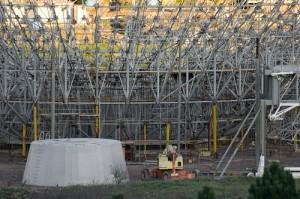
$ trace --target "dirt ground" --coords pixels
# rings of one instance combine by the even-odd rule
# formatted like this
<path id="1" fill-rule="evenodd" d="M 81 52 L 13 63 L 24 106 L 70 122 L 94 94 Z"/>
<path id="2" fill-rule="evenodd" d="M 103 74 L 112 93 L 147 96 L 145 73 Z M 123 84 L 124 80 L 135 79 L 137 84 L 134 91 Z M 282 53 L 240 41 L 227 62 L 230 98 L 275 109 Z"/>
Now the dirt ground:
<path id="1" fill-rule="evenodd" d="M 22 158 L 20 153 L 18 152 L 20 151 L 15 151 L 13 156 L 11 157 L 8 152 L 9 151 L 0 151 L 0 187 L 14 186 L 18 186 L 22 184 L 22 177 L 26 162 L 26 159 Z M 144 164 L 140 162 L 128 162 L 127 166 L 129 175 L 131 181 L 137 181 L 141 180 L 141 174 L 143 169 L 146 168 L 155 168 L 155 165 L 151 164 L 142 165 Z M 197 163 L 193 163 L 191 164 L 185 163 L 185 168 L 191 170 L 195 169 L 199 169 L 203 172 L 205 172 L 209 173 L 212 169 L 215 161 L 210 159 L 204 160 L 204 159 Z"/>
<path id="2" fill-rule="evenodd" d="M 20 186 L 22 183 L 22 177 L 26 162 L 26 159 L 22 158 L 19 149 L 15 149 L 10 156 L 7 150 L 0 150 L 0 187 L 15 186 Z M 292 147 L 287 145 L 280 145 L 269 145 L 267 152 L 267 163 L 274 160 L 279 161 L 285 166 L 300 167 L 300 153 L 294 152 Z M 254 169 L 256 164 L 255 161 L 254 148 L 249 145 L 243 149 L 243 151 L 238 152 L 236 156 L 228 168 L 227 175 L 244 175 L 248 172 Z M 203 175 L 211 175 L 215 170 L 216 165 L 222 156 L 220 154 L 217 159 L 214 157 L 194 157 L 192 163 L 185 163 L 184 166 L 187 169 L 192 170 L 198 168 Z M 137 181 L 141 180 L 141 173 L 144 168 L 155 168 L 154 163 L 145 165 L 141 162 L 129 162 L 127 163 L 129 175 L 131 181 Z M 219 150 L 221 154 L 225 151 L 225 147 Z M 229 157 L 225 159 L 226 163 Z M 221 166 L 225 167 L 225 164 Z"/>
<path id="3" fill-rule="evenodd" d="M 11 157 L 8 152 L 9 151 L 0 151 L 0 185 L 1 187 L 6 186 L 11 186 L 20 185 L 22 180 L 23 173 L 25 166 L 26 160 L 22 158 L 20 154 L 19 153 L 13 154 Z"/>

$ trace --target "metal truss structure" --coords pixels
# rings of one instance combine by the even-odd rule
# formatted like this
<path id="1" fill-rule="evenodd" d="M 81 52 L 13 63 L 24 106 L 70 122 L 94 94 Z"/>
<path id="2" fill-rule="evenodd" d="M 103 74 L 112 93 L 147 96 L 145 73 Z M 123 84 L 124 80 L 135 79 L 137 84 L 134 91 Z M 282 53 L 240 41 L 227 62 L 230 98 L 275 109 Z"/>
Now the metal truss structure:
<path id="1" fill-rule="evenodd" d="M 235 140 L 243 128 L 247 129 L 245 136 L 249 134 L 254 135 L 254 120 L 264 116 L 258 116 L 264 87 L 263 77 L 266 70 L 271 70 L 273 75 L 279 78 L 280 96 L 280 103 L 299 103 L 298 72 L 290 74 L 277 74 L 274 68 L 284 65 L 296 65 L 300 62 L 299 27 L 299 1 L 282 1 L 270 3 L 258 2 L 251 4 L 241 2 L 231 5 L 223 3 L 218 4 L 200 3 L 194 6 L 161 7 L 149 7 L 141 3 L 110 12 L 107 6 L 96 5 L 91 9 L 96 14 L 92 17 L 83 15 L 80 23 L 75 23 L 72 11 L 74 5 L 56 6 L 50 2 L 40 5 L 33 3 L 24 5 L 0 2 L 0 137 L 7 142 L 19 141 L 26 136 L 28 141 L 39 138 L 94 137 L 111 138 L 138 142 L 147 138 L 147 144 L 154 140 L 161 141 L 166 139 L 165 125 L 172 129 L 171 140 L 183 145 L 191 141 L 210 137 L 210 132 L 217 132 L 217 138 L 226 137 Z M 293 140 L 295 131 L 283 127 L 267 132 Z M 285 117 L 285 124 L 299 124 L 292 119 L 297 117 Z M 57 16 L 58 8 L 64 13 L 62 17 Z M 277 109 L 278 104 L 273 106 L 271 111 Z"/>

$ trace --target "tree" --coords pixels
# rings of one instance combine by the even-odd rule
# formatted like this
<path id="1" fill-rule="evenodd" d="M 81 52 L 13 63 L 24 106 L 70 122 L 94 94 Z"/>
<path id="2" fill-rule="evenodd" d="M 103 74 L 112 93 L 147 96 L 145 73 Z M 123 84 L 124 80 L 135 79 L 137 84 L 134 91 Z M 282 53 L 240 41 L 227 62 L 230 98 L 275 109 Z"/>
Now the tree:
<path id="1" fill-rule="evenodd" d="M 251 186 L 249 190 L 249 199 L 296 199 L 297 197 L 297 193 L 295 185 L 295 182 L 290 172 L 289 171 L 285 171 L 282 166 L 281 166 L 277 163 L 272 163 L 269 168 L 265 168 L 262 178 L 257 178 L 255 183 L 251 185 Z"/>
<path id="2" fill-rule="evenodd" d="M 81 5 L 85 3 L 85 0 L 78 0 L 74 3 L 77 4 Z"/>
<path id="3" fill-rule="evenodd" d="M 118 195 L 114 195 L 113 194 L 112 199 L 124 199 L 124 198 L 123 194 L 116 194 Z"/>
<path id="4" fill-rule="evenodd" d="M 216 198 L 214 193 L 212 189 L 210 187 L 206 186 L 204 186 L 202 192 L 201 190 L 198 194 L 198 199 L 214 199 Z"/>

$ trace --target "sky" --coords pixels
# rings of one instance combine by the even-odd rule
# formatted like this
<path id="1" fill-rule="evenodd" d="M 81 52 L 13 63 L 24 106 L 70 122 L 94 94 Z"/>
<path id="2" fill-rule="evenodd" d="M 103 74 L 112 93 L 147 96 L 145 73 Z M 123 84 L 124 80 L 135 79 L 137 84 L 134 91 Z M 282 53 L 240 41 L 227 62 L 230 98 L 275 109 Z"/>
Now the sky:
<path id="1" fill-rule="evenodd" d="M 157 0 L 149 0 L 149 4 L 152 5 L 156 5 L 157 4 Z"/>

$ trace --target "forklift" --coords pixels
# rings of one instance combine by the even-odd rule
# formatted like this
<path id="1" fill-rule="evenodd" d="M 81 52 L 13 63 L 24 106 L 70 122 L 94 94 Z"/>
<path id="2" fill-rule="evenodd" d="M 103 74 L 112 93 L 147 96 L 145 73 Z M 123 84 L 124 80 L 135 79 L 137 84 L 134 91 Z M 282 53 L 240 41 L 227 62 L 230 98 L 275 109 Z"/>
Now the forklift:
<path id="1" fill-rule="evenodd" d="M 151 170 L 147 168 L 142 171 L 142 180 L 148 180 L 152 178 L 163 179 L 163 180 L 178 179 L 192 179 L 196 177 L 199 173 L 196 169 L 193 173 L 184 169 L 183 164 L 183 159 L 182 155 L 177 152 L 177 146 L 169 145 L 167 145 L 163 152 L 158 155 L 158 163 L 157 168 Z"/>

